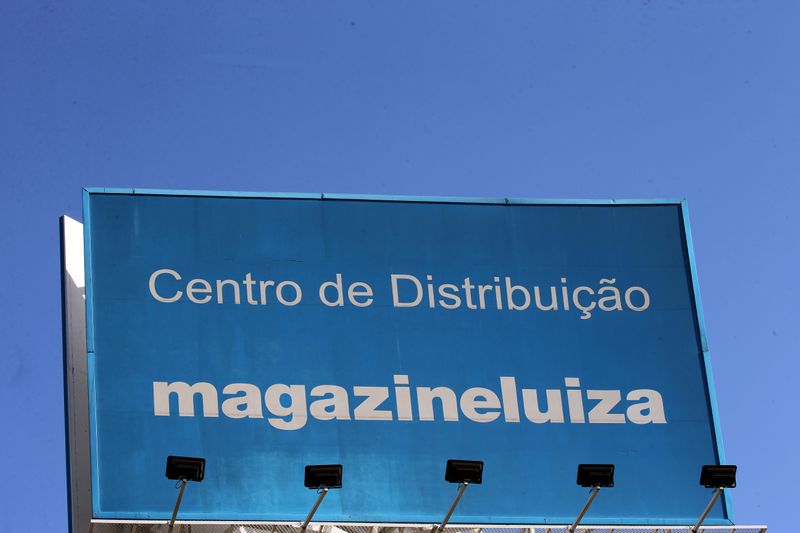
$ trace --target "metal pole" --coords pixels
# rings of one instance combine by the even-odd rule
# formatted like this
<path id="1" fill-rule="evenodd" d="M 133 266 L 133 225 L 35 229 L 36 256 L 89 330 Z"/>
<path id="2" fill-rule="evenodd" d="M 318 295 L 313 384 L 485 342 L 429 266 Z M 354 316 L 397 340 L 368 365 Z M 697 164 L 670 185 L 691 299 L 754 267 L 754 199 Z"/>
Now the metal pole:
<path id="1" fill-rule="evenodd" d="M 456 507 L 464 492 L 468 486 L 469 482 L 462 482 L 458 490 L 457 494 L 448 511 L 441 524 L 434 527 L 433 532 L 431 533 L 437 533 L 437 531 L 443 531 L 448 522 L 452 515 Z"/>
<path id="2" fill-rule="evenodd" d="M 573 533 L 580 521 L 588 510 L 593 501 L 596 497 L 600 490 L 600 486 L 594 486 L 591 491 L 590 495 L 587 501 L 583 507 L 575 520 L 572 525 L 567 528 L 567 533 Z"/>
<path id="3" fill-rule="evenodd" d="M 704 511 L 695 525 L 690 529 L 691 533 L 696 533 L 703 522 L 721 495 L 723 491 L 722 487 L 716 489 L 709 503 L 706 507 Z"/>
<path id="4" fill-rule="evenodd" d="M 307 516 L 301 527 L 301 533 L 304 533 L 308 525 L 321 503 L 324 498 L 327 494 L 330 488 L 324 487 L 321 491 L 314 505 Z"/>
<path id="5" fill-rule="evenodd" d="M 171 519 L 169 525 L 169 532 L 172 533 L 174 525 L 184 492 L 187 483 L 187 479 L 181 479 L 181 486 L 179 492 L 173 511 Z"/>

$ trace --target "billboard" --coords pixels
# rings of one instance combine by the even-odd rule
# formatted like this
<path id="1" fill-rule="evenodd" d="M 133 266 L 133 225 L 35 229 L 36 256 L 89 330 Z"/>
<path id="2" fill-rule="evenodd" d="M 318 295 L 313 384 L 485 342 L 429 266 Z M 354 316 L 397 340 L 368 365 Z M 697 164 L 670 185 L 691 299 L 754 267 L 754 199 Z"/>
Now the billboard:
<path id="1" fill-rule="evenodd" d="M 570 523 L 587 492 L 574 483 L 577 463 L 615 463 L 617 485 L 601 494 L 584 523 L 663 524 L 691 522 L 707 503 L 708 492 L 697 484 L 700 466 L 722 459 L 685 207 L 681 201 L 532 201 L 446 198 L 398 198 L 88 189 L 84 205 L 93 517 L 113 519 L 169 518 L 175 490 L 163 474 L 167 455 L 206 457 L 205 481 L 187 492 L 180 510 L 185 519 L 293 521 L 303 519 L 315 497 L 303 485 L 304 465 L 343 464 L 343 489 L 331 492 L 315 519 L 334 522 L 433 523 L 440 521 L 456 490 L 443 479 L 447 459 L 484 460 L 483 482 L 464 496 L 452 522 L 475 524 Z M 727 505 L 716 506 L 707 524 L 730 524 Z"/>

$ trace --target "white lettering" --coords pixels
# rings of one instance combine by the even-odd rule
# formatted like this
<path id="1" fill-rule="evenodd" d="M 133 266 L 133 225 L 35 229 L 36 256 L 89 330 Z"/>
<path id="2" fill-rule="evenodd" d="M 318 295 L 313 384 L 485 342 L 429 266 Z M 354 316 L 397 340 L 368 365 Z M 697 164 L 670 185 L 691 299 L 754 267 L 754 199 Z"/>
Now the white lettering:
<path id="1" fill-rule="evenodd" d="M 666 420 L 662 396 L 657 391 L 648 389 L 640 389 L 629 392 L 627 396 L 627 400 L 632 401 L 646 399 L 647 401 L 629 406 L 627 412 L 627 416 L 630 421 L 637 424 L 646 424 L 650 423 L 659 424 L 665 424 Z"/>
<path id="2" fill-rule="evenodd" d="M 348 289 L 348 298 L 352 305 L 359 307 L 366 307 L 372 304 L 373 300 L 373 295 L 371 287 L 365 283 L 361 282 L 357 282 L 350 285 Z M 359 301 L 358 298 L 366 298 Z"/>
<path id="3" fill-rule="evenodd" d="M 192 279 L 187 285 L 186 294 L 189 300 L 198 304 L 204 304 L 210 302 L 212 297 L 211 298 L 212 287 L 205 279 Z M 197 293 L 206 294 L 206 296 L 199 298 L 195 297 Z M 200 285 L 200 287 L 196 286 Z"/>
<path id="4" fill-rule="evenodd" d="M 342 282 L 342 273 L 336 273 L 336 281 L 328 281 L 321 284 L 319 290 L 319 297 L 321 302 L 328 307 L 340 307 L 344 305 L 344 300 Z M 330 300 L 327 296 L 327 291 L 329 287 L 335 290 L 336 297 L 334 300 Z"/>
<path id="5" fill-rule="evenodd" d="M 354 409 L 354 418 L 357 420 L 392 420 L 392 411 L 388 410 L 379 410 L 376 408 L 389 398 L 389 391 L 388 387 L 379 387 L 357 386 L 354 389 L 354 395 L 358 397 L 367 397 Z"/>
<path id="6" fill-rule="evenodd" d="M 182 291 L 176 291 L 174 295 L 170 297 L 163 297 L 156 291 L 155 284 L 157 278 L 162 275 L 169 274 L 177 280 L 181 280 L 181 277 L 178 272 L 170 269 L 161 269 L 154 272 L 149 279 L 149 287 L 151 295 L 159 302 L 170 303 L 178 301 L 182 295 Z"/>
<path id="7" fill-rule="evenodd" d="M 625 423 L 625 415 L 621 413 L 611 413 L 611 410 L 619 404 L 621 400 L 621 392 L 618 390 L 587 390 L 586 395 L 588 400 L 600 400 L 590 411 L 588 415 L 589 423 Z"/>
<path id="8" fill-rule="evenodd" d="M 475 387 L 466 390 L 462 395 L 460 401 L 460 406 L 462 411 L 467 418 L 476 422 L 485 423 L 494 421 L 500 416 L 500 412 L 491 410 L 500 408 L 500 401 L 496 394 L 489 389 L 479 387 Z M 479 413 L 479 409 L 485 411 Z"/>
<path id="9" fill-rule="evenodd" d="M 311 397 L 323 397 L 311 403 L 310 408 L 310 412 L 313 417 L 320 420 L 350 420 L 350 416 L 349 401 L 347 391 L 343 387 L 332 385 L 320 385 L 312 389 L 310 393 Z"/>
<path id="10" fill-rule="evenodd" d="M 391 283 L 394 307 L 415 307 L 421 302 L 423 295 L 422 283 L 415 277 L 411 275 L 399 274 L 393 274 L 389 277 L 391 278 Z M 417 293 L 416 298 L 411 302 L 401 302 L 400 299 L 397 281 L 402 280 L 411 281 L 415 286 Z"/>
<path id="11" fill-rule="evenodd" d="M 459 420 L 456 396 L 453 390 L 447 387 L 437 387 L 433 388 L 425 387 L 416 387 L 419 418 L 422 421 L 434 421 L 435 419 L 433 404 L 433 398 L 439 399 L 441 404 L 443 415 L 445 421 L 457 421 Z"/>
<path id="12" fill-rule="evenodd" d="M 223 394 L 232 395 L 242 393 L 242 394 L 225 399 L 222 404 L 222 411 L 224 415 L 230 418 L 263 418 L 261 402 L 261 394 L 259 388 L 254 385 L 245 383 L 233 383 L 224 387 Z"/>
<path id="13" fill-rule="evenodd" d="M 194 416 L 194 400 L 196 393 L 202 397 L 203 417 L 218 417 L 218 397 L 216 388 L 212 384 L 205 382 L 200 382 L 193 385 L 183 382 L 153 382 L 154 413 L 157 416 L 170 416 L 170 395 L 175 394 L 178 398 L 178 404 L 179 416 L 186 417 Z"/>
<path id="14" fill-rule="evenodd" d="M 539 409 L 538 395 L 536 389 L 523 389 L 522 394 L 524 410 L 527 419 L 538 424 L 550 422 L 553 423 L 564 423 L 564 418 L 561 391 L 550 389 L 546 390 L 547 406 L 547 410 L 543 412 Z"/>
<path id="15" fill-rule="evenodd" d="M 302 385 L 294 385 L 274 384 L 267 389 L 265 393 L 265 403 L 267 410 L 278 418 L 267 418 L 269 424 L 278 429 L 283 430 L 295 430 L 304 427 L 307 421 L 307 417 L 305 387 Z M 289 405 L 283 405 L 282 398 L 289 397 Z"/>
<path id="16" fill-rule="evenodd" d="M 276 297 L 280 303 L 286 306 L 292 306 L 297 305 L 301 301 L 302 297 L 302 292 L 300 286 L 296 283 L 292 281 L 281 281 L 276 287 Z M 283 288 L 288 285 L 293 289 L 296 297 L 292 300 L 288 300 L 284 297 L 283 292 Z"/>
<path id="17" fill-rule="evenodd" d="M 500 395 L 488 388 L 476 387 L 465 389 L 460 397 L 449 387 L 416 387 L 416 409 L 420 421 L 435 421 L 458 422 L 461 413 L 471 421 L 488 424 L 501 418 L 507 423 L 520 423 L 519 393 L 521 393 L 525 419 L 536 424 L 564 424 L 565 416 L 562 393 L 566 392 L 570 424 L 667 424 L 661 393 L 651 389 L 635 389 L 623 395 L 629 403 L 621 408 L 623 393 L 619 389 L 585 391 L 585 400 L 593 402 L 587 416 L 584 410 L 584 396 L 579 377 L 564 378 L 565 390 L 546 389 L 546 405 L 542 409 L 536 389 L 518 389 L 516 377 L 503 375 L 499 380 Z M 171 416 L 171 401 L 177 400 L 177 416 L 193 417 L 200 401 L 203 417 L 218 417 L 220 409 L 225 417 L 235 419 L 265 419 L 263 408 L 267 408 L 269 425 L 279 430 L 299 430 L 307 424 L 309 416 L 320 421 L 351 420 L 349 390 L 337 385 L 319 385 L 312 388 L 309 395 L 312 400 L 309 405 L 305 385 L 273 384 L 267 387 L 262 400 L 261 389 L 256 385 L 245 383 L 230 383 L 222 389 L 223 398 L 218 397 L 217 388 L 207 381 L 198 383 L 153 381 L 153 414 L 160 417 Z M 363 398 L 355 407 L 351 418 L 357 421 L 414 421 L 414 405 L 408 374 L 394 374 L 394 402 L 389 402 L 390 387 L 370 386 L 353 386 L 354 397 Z M 434 409 L 434 399 L 439 401 L 440 409 Z"/>

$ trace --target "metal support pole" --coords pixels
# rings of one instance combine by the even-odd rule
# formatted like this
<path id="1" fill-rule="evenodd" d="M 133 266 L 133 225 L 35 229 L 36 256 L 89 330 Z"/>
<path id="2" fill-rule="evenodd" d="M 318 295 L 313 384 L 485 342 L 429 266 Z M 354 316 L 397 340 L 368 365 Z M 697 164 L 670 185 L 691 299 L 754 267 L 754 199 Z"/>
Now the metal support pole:
<path id="1" fill-rule="evenodd" d="M 722 487 L 715 489 L 715 490 L 710 502 L 706 507 L 699 519 L 694 526 L 691 527 L 690 532 L 692 533 L 696 533 L 715 504 L 721 495 L 724 489 Z"/>
<path id="2" fill-rule="evenodd" d="M 181 486 L 178 495 L 169 524 L 169 532 L 172 533 L 174 525 L 184 492 L 187 483 L 187 479 L 181 479 Z"/>
<path id="3" fill-rule="evenodd" d="M 305 533 L 307 527 L 329 490 L 329 488 L 323 487 L 314 505 L 308 514 L 300 529 L 301 533 Z"/>
<path id="4" fill-rule="evenodd" d="M 588 510 L 593 501 L 596 497 L 600 490 L 600 486 L 594 486 L 591 491 L 590 495 L 587 501 L 583 507 L 575 520 L 572 525 L 567 528 L 567 533 L 574 533 L 577 526 L 581 520 Z"/>
<path id="5" fill-rule="evenodd" d="M 436 533 L 439 531 L 443 531 L 448 522 L 452 515 L 458 503 L 469 484 L 468 482 L 462 482 L 459 487 L 457 494 L 441 524 L 434 527 L 431 533 Z"/>

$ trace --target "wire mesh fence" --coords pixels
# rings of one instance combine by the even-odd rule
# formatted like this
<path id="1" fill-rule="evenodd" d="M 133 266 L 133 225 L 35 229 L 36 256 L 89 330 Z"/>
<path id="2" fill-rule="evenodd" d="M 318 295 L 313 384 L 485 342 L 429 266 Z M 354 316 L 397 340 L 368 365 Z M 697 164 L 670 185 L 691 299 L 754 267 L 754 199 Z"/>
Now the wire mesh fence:
<path id="1" fill-rule="evenodd" d="M 229 523 L 187 522 L 177 521 L 172 529 L 172 533 L 303 533 L 299 525 L 260 523 Z M 432 533 L 433 527 L 393 527 L 358 525 L 320 525 L 310 524 L 304 533 Z M 89 533 L 170 533 L 170 528 L 167 522 L 108 522 L 96 521 L 91 524 Z M 657 526 L 607 526 L 580 525 L 576 528 L 575 533 L 691 533 L 691 525 Z M 569 533 L 566 525 L 538 525 L 521 528 L 478 528 L 453 525 L 445 528 L 445 533 Z M 700 526 L 699 533 L 766 533 L 767 526 Z"/>

